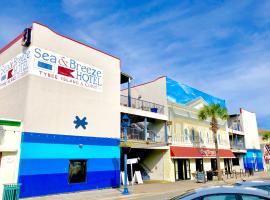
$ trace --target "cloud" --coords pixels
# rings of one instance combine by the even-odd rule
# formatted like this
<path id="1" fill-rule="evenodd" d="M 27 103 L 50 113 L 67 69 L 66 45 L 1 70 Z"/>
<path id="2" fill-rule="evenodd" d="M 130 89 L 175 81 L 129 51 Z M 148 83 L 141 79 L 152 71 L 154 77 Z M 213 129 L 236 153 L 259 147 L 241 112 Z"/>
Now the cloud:
<path id="1" fill-rule="evenodd" d="M 86 41 L 98 41 L 94 44 L 105 50 L 117 55 L 122 59 L 122 69 L 129 72 L 136 78 L 135 83 L 148 80 L 160 75 L 168 75 L 179 81 L 226 99 L 230 112 L 238 112 L 240 107 L 255 111 L 262 121 L 270 114 L 270 108 L 265 107 L 270 96 L 268 92 L 270 83 L 268 77 L 270 73 L 270 66 L 267 60 L 270 56 L 268 52 L 269 47 L 269 29 L 261 30 L 267 21 L 257 24 L 255 19 L 264 18 L 269 12 L 257 13 L 251 9 L 253 5 L 249 1 L 239 2 L 229 1 L 211 6 L 201 3 L 194 5 L 183 3 L 177 3 L 172 6 L 168 6 L 155 12 L 150 12 L 164 2 L 161 1 L 147 8 L 148 14 L 142 17 L 141 15 L 134 19 L 130 19 L 130 15 L 136 13 L 144 13 L 145 9 L 141 7 L 130 8 L 125 11 L 106 8 L 98 9 L 94 6 L 90 14 L 95 16 L 95 12 L 110 11 L 105 17 L 97 19 L 80 29 L 84 34 L 82 38 Z M 257 9 L 264 9 L 263 2 Z M 256 26 L 260 26 L 259 31 Z"/>
<path id="2" fill-rule="evenodd" d="M 270 28 L 269 7 L 269 1 L 262 1 L 258 3 L 251 1 L 195 1 L 183 1 L 173 0 L 169 2 L 165 0 L 147 1 L 120 1 L 114 0 L 108 1 L 64 0 L 58 5 L 45 6 L 41 9 L 37 7 L 33 8 L 29 5 L 30 14 L 20 18 L 12 17 L 6 13 L 5 18 L 0 17 L 0 44 L 10 40 L 25 27 L 26 19 L 32 19 L 36 17 L 62 33 L 85 42 L 97 48 L 121 58 L 122 70 L 131 74 L 135 79 L 134 84 L 150 80 L 162 75 L 167 75 L 181 82 L 202 90 L 213 95 L 226 99 L 228 107 L 232 113 L 239 111 L 240 106 L 257 113 L 259 123 L 266 127 L 270 128 L 269 117 L 270 110 L 266 105 L 269 98 L 269 69 Z"/>

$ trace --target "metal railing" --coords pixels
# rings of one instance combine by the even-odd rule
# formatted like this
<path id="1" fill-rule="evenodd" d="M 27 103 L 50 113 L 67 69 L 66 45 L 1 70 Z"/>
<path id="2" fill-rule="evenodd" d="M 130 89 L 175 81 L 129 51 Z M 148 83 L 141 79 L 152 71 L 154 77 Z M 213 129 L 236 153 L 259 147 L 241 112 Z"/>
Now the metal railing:
<path id="1" fill-rule="evenodd" d="M 162 105 L 151 102 L 138 99 L 134 98 L 131 98 L 131 107 L 134 108 L 146 111 L 157 113 L 164 114 L 164 106 Z M 124 106 L 128 106 L 128 96 L 121 95 L 120 103 Z"/>
<path id="2" fill-rule="evenodd" d="M 174 144 L 191 144 L 195 146 L 201 146 L 214 145 L 214 139 L 212 138 L 205 138 L 198 136 L 193 136 L 195 137 L 182 135 L 180 137 L 174 136 L 172 136 L 171 141 Z M 228 145 L 228 141 L 224 140 L 221 139 L 219 142 L 220 145 Z"/>
<path id="3" fill-rule="evenodd" d="M 140 129 L 128 127 L 127 130 L 127 138 L 130 140 L 148 141 L 153 142 L 165 142 L 165 132 L 163 131 L 155 132 L 157 131 L 151 130 L 147 130 L 145 135 L 145 131 L 142 129 Z M 121 139 L 125 138 L 124 137 L 124 129 L 125 128 L 121 127 Z"/>
<path id="4" fill-rule="evenodd" d="M 242 128 L 240 123 L 230 123 L 229 121 L 228 126 L 228 128 L 233 129 L 231 130 L 242 131 Z"/>
<path id="5" fill-rule="evenodd" d="M 245 148 L 245 144 L 240 142 L 237 143 L 230 141 L 230 145 L 231 149 L 239 149 L 244 150 Z"/>

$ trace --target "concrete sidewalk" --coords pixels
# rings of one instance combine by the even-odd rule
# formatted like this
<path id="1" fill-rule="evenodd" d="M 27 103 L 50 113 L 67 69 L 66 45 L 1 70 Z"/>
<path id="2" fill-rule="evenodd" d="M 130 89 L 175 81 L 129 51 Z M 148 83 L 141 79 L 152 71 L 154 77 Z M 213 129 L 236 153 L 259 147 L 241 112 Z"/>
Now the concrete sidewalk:
<path id="1" fill-rule="evenodd" d="M 204 187 L 216 185 L 223 185 L 232 184 L 242 179 L 238 177 L 238 179 L 232 178 L 226 179 L 226 177 L 224 181 L 210 181 L 206 183 L 197 183 L 194 181 L 181 181 L 173 183 L 163 182 L 145 182 L 144 184 L 140 185 L 129 186 L 130 195 L 125 195 L 127 196 L 122 195 L 123 188 L 115 189 L 109 189 L 95 190 L 80 192 L 46 196 L 42 197 L 30 198 L 24 200 L 94 200 L 101 199 L 105 200 L 124 199 L 128 199 L 132 200 L 137 199 L 151 200 L 168 199 L 179 194 L 183 193 L 188 190 L 195 189 L 200 187 Z M 258 172 L 253 176 L 247 177 L 241 177 L 246 180 L 265 179 L 270 179 L 270 172 Z"/>

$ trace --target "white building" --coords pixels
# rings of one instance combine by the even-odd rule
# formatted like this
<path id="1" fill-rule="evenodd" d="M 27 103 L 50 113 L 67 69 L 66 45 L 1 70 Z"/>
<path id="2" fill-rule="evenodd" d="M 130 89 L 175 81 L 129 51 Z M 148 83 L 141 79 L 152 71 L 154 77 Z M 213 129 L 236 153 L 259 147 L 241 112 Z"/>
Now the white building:
<path id="1" fill-rule="evenodd" d="M 31 28 L 26 30 L 23 35 L 20 35 L 0 51 L 0 119 L 14 119 L 22 122 L 23 126 L 14 129 L 14 135 L 8 126 L 2 126 L 4 131 L 1 146 L 6 146 L 10 149 L 1 148 L 2 156 L 1 160 L 0 175 L 12 174 L 12 178 L 0 178 L 2 183 L 21 183 L 21 197 L 27 197 L 82 190 L 112 187 L 120 187 L 120 150 L 119 146 L 120 140 L 120 119 L 119 115 L 120 105 L 120 60 L 115 57 L 57 33 L 42 24 L 33 23 Z M 6 152 L 12 150 L 13 158 L 9 160 Z M 13 162 L 12 168 L 5 162 Z"/>

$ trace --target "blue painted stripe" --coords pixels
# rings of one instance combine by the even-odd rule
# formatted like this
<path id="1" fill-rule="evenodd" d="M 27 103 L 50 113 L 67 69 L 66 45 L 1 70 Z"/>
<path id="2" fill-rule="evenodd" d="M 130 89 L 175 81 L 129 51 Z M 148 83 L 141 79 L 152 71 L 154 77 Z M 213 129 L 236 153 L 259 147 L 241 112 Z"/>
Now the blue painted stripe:
<path id="1" fill-rule="evenodd" d="M 119 146 L 120 142 L 120 138 L 113 138 L 95 137 L 77 136 L 65 135 L 53 134 L 39 133 L 27 132 L 23 132 L 22 139 L 23 143 L 27 142 L 34 143 L 44 143 L 63 144 L 75 144 L 94 145 L 114 146 Z"/>
<path id="2" fill-rule="evenodd" d="M 20 162 L 20 175 L 26 175 L 47 174 L 53 174 L 64 173 L 68 173 L 69 169 L 69 159 L 22 159 Z M 108 171 L 119 170 L 120 168 L 120 159 L 114 158 L 109 158 L 105 159 L 91 159 L 87 160 L 87 172 L 102 171 Z"/>
<path id="3" fill-rule="evenodd" d="M 118 146 L 103 146 L 89 145 L 85 145 L 81 147 L 79 145 L 57 144 L 32 143 L 22 143 L 21 146 L 21 159 L 45 159 L 52 158 L 56 159 L 57 158 L 62 159 L 66 158 L 67 159 L 79 159 L 100 158 L 120 158 L 120 147 Z"/>
<path id="4" fill-rule="evenodd" d="M 49 70 L 52 70 L 52 65 L 42 62 L 38 61 L 38 67 Z"/>
<path id="5" fill-rule="evenodd" d="M 87 172 L 87 179 L 86 183 L 68 184 L 68 174 L 63 173 L 61 174 L 41 175 L 19 176 L 19 183 L 21 183 L 20 198 L 30 197 L 61 193 L 66 192 L 71 192 L 83 190 L 97 189 L 113 187 L 120 187 L 120 171 L 101 171 L 97 172 Z"/>

